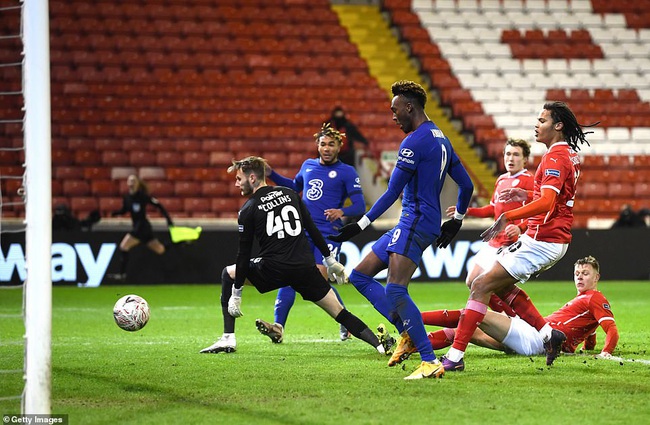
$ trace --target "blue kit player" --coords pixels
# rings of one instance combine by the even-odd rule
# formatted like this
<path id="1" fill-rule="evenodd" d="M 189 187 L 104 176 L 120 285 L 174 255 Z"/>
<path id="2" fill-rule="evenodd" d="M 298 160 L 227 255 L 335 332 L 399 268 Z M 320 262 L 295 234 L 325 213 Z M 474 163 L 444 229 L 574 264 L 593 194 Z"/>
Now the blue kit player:
<path id="1" fill-rule="evenodd" d="M 331 127 L 329 123 L 324 123 L 318 133 L 314 134 L 318 149 L 319 157 L 306 160 L 293 180 L 283 176 L 272 170 L 267 170 L 267 176 L 277 184 L 288 187 L 302 194 L 302 199 L 319 231 L 326 237 L 337 233 L 337 229 L 343 226 L 342 218 L 360 216 L 365 212 L 365 203 L 359 177 L 355 168 L 340 161 L 338 157 L 343 141 L 343 134 Z M 279 289 L 275 304 L 273 325 L 261 319 L 256 320 L 256 326 L 261 333 L 268 336 L 275 343 L 281 343 L 283 339 L 284 327 L 296 296 L 295 290 L 289 286 Z M 327 279 L 327 269 L 323 262 L 323 256 L 310 238 L 316 264 L 321 273 Z M 333 256 L 338 259 L 341 242 L 329 242 L 329 248 Z M 341 324 L 340 329 L 340 340 L 347 340 L 350 336 L 349 331 Z M 352 204 L 344 208 L 344 203 L 349 198 Z M 332 287 L 339 301 L 343 303 L 336 289 Z"/>
<path id="2" fill-rule="evenodd" d="M 435 355 L 428 339 L 420 311 L 408 293 L 408 284 L 420 262 L 423 251 L 430 245 L 435 244 L 439 248 L 446 248 L 459 230 L 470 202 L 473 190 L 473 184 L 446 136 L 428 117 L 424 110 L 427 98 L 425 90 L 417 83 L 410 81 L 397 81 L 391 87 L 393 97 L 391 104 L 393 119 L 407 135 L 400 145 L 397 162 L 386 191 L 357 223 L 352 223 L 343 227 L 338 235 L 330 236 L 330 240 L 340 242 L 348 240 L 359 233 L 385 212 L 398 198 L 403 190 L 402 211 L 398 224 L 384 235 L 373 245 L 372 250 L 350 274 L 349 279 L 380 313 L 394 324 L 402 336 L 388 366 L 398 364 L 400 356 L 410 349 L 406 344 L 413 344 L 420 354 L 422 362 L 418 368 L 404 379 L 439 378 L 444 375 L 444 368 Z M 440 195 L 447 173 L 457 183 L 459 190 L 455 216 L 441 225 Z M 387 284 L 385 288 L 374 278 L 376 273 L 388 268 Z M 413 342 L 408 342 L 407 334 Z"/>

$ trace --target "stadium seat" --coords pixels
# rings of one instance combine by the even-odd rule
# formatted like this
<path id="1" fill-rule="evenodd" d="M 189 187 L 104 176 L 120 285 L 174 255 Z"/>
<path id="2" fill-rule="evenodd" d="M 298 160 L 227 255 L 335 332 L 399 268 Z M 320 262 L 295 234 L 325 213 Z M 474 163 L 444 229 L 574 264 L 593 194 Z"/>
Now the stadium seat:
<path id="1" fill-rule="evenodd" d="M 70 198 L 70 207 L 75 216 L 82 217 L 82 218 L 88 215 L 92 210 L 98 210 L 99 204 L 96 198 L 92 197 L 82 197 L 76 196 Z"/>
<path id="2" fill-rule="evenodd" d="M 171 181 L 163 180 L 147 180 L 147 184 L 149 189 L 149 193 L 154 196 L 158 198 L 163 197 L 169 197 L 175 195 L 174 185 Z"/>
<path id="3" fill-rule="evenodd" d="M 178 181 L 174 183 L 174 195 L 181 197 L 190 197 L 197 196 L 201 191 L 201 184 L 196 181 Z"/>
<path id="4" fill-rule="evenodd" d="M 115 196 L 119 195 L 119 184 L 114 180 L 95 180 L 90 183 L 90 191 L 92 195 L 97 197 L 110 196 Z"/>
<path id="5" fill-rule="evenodd" d="M 81 180 L 65 180 L 62 185 L 62 194 L 69 197 L 78 196 L 82 196 L 89 195 L 91 192 L 89 183 L 85 181 Z"/>

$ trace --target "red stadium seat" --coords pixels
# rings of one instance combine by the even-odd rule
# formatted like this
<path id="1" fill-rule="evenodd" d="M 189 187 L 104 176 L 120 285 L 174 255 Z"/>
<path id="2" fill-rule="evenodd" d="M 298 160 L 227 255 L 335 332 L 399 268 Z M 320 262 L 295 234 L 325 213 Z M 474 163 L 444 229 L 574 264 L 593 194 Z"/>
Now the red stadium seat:
<path id="1" fill-rule="evenodd" d="M 118 197 L 100 197 L 98 202 L 99 202 L 98 206 L 102 216 L 106 217 L 110 217 L 110 212 L 121 209 L 123 203 L 123 199 Z"/>
<path id="2" fill-rule="evenodd" d="M 174 195 L 181 197 L 193 197 L 198 195 L 201 191 L 201 183 L 194 181 L 178 181 L 174 183 Z"/>
<path id="3" fill-rule="evenodd" d="M 91 191 L 92 195 L 97 196 L 119 196 L 119 184 L 114 180 L 96 180 L 91 182 Z"/>
<path id="4" fill-rule="evenodd" d="M 647 200 L 650 199 L 650 183 L 646 182 L 639 181 L 634 184 L 634 189 L 633 193 L 635 198 L 639 199 L 643 199 L 642 198 Z"/>
<path id="5" fill-rule="evenodd" d="M 209 181 L 205 182 L 201 182 L 201 190 L 200 194 L 206 197 L 210 197 L 210 198 L 227 196 L 229 192 L 227 185 L 223 182 L 217 181 Z"/>
<path id="6" fill-rule="evenodd" d="M 212 207 L 210 199 L 200 198 L 186 198 L 184 201 L 184 209 L 186 213 L 195 213 L 212 212 Z"/>
<path id="7" fill-rule="evenodd" d="M 631 198 L 634 194 L 634 186 L 632 183 L 624 182 L 610 182 L 608 185 L 608 191 L 607 193 L 609 198 Z"/>
<path id="8" fill-rule="evenodd" d="M 83 218 L 90 212 L 98 209 L 99 205 L 97 199 L 93 197 L 70 197 L 70 207 L 72 211 L 75 215 Z"/>
<path id="9" fill-rule="evenodd" d="M 89 183 L 85 181 L 81 180 L 67 180 L 63 182 L 62 189 L 62 193 L 66 196 L 82 196 L 89 195 L 91 192 Z"/>
<path id="10" fill-rule="evenodd" d="M 586 198 L 599 198 L 607 196 L 608 191 L 608 187 L 606 183 L 598 182 L 585 182 L 578 187 L 580 195 Z"/>

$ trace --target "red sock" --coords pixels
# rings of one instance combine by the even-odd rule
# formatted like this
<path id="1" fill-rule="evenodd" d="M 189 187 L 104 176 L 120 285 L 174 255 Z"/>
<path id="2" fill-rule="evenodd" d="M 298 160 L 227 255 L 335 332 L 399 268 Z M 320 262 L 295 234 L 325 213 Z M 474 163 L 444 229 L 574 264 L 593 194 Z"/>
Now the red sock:
<path id="1" fill-rule="evenodd" d="M 430 311 L 422 312 L 423 321 L 425 325 L 439 326 L 449 328 L 453 328 L 457 327 L 459 318 L 461 314 L 461 310 L 438 310 L 434 311 Z"/>
<path id="2" fill-rule="evenodd" d="M 516 315 L 516 312 L 500 298 L 496 294 L 492 294 L 490 300 L 489 305 L 492 310 L 496 312 L 505 312 L 508 316 L 513 317 Z"/>
<path id="3" fill-rule="evenodd" d="M 467 346 L 473 334 L 479 325 L 483 320 L 487 311 L 487 305 L 479 301 L 473 300 L 469 300 L 460 318 L 456 331 L 456 335 L 452 347 L 460 351 L 465 352 Z"/>
<path id="4" fill-rule="evenodd" d="M 449 346 L 453 343 L 454 339 L 455 333 L 454 329 L 446 328 L 428 334 L 428 338 L 431 343 L 433 349 L 436 350 L 444 348 Z"/>
<path id="5" fill-rule="evenodd" d="M 506 301 L 512 308 L 521 318 L 539 331 L 547 323 L 546 321 L 534 305 L 525 291 L 518 287 L 514 287 L 516 288 L 503 295 L 502 299 Z"/>

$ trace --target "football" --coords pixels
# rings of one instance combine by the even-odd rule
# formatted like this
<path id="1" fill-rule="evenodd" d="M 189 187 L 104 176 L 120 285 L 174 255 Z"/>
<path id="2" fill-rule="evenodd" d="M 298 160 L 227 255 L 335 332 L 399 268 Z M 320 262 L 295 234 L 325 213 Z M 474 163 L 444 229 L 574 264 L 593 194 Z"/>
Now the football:
<path id="1" fill-rule="evenodd" d="M 150 315 L 149 307 L 147 301 L 143 298 L 137 295 L 126 295 L 118 300 L 114 305 L 113 314 L 115 322 L 121 329 L 132 332 L 142 329 L 148 322 Z"/>

